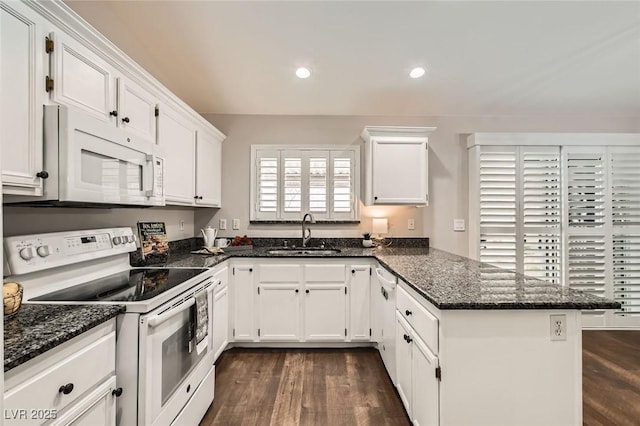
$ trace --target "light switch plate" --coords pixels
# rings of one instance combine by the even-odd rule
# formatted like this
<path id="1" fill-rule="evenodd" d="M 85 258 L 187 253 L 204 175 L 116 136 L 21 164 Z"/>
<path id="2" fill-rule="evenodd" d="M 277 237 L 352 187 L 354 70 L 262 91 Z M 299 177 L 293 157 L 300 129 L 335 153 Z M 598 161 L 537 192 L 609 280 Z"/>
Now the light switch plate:
<path id="1" fill-rule="evenodd" d="M 415 219 L 408 219 L 407 225 L 407 229 L 410 230 L 415 230 Z"/>
<path id="2" fill-rule="evenodd" d="M 226 230 L 227 228 L 227 220 L 225 219 L 220 219 L 219 222 L 219 229 L 222 230 Z"/>
<path id="3" fill-rule="evenodd" d="M 458 232 L 465 231 L 465 220 L 463 219 L 454 219 L 453 222 L 453 230 Z"/>
<path id="4" fill-rule="evenodd" d="M 234 230 L 238 230 L 240 227 L 240 220 L 238 219 L 233 219 L 232 222 L 232 229 Z"/>

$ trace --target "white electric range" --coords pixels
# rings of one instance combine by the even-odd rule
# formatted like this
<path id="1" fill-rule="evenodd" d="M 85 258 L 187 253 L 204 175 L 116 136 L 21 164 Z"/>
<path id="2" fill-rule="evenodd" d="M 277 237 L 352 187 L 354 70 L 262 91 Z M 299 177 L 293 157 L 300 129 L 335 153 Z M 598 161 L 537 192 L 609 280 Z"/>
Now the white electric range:
<path id="1" fill-rule="evenodd" d="M 134 425 L 164 425 L 197 424 L 213 400 L 214 382 L 212 334 L 213 302 L 212 292 L 216 283 L 209 269 L 157 267 L 149 268 L 132 268 L 129 262 L 129 252 L 136 250 L 136 238 L 131 228 L 124 227 L 8 237 L 4 239 L 5 272 L 11 275 L 6 279 L 21 283 L 24 289 L 23 303 L 72 304 L 123 304 L 127 311 L 117 317 L 117 336 L 116 375 L 118 386 L 124 389 L 117 401 L 117 424 L 125 426 Z M 196 312 L 196 295 L 206 292 L 208 309 L 207 336 L 196 345 L 195 338 Z"/>

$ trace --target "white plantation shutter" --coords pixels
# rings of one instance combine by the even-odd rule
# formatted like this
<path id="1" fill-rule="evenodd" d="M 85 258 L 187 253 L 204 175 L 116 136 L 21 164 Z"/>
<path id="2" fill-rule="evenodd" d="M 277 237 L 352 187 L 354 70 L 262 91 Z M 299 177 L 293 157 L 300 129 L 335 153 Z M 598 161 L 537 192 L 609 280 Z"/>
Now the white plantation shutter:
<path id="1" fill-rule="evenodd" d="M 521 180 L 522 236 L 520 240 L 523 244 L 523 266 L 522 271 L 527 275 L 560 284 L 561 275 L 561 182 L 560 151 L 558 147 L 520 147 L 520 159 L 522 166 Z"/>
<path id="2" fill-rule="evenodd" d="M 565 147 L 564 151 L 565 201 L 566 216 L 565 221 L 567 251 L 565 257 L 565 280 L 568 287 L 604 297 L 612 297 L 611 292 L 607 288 L 610 277 L 610 229 L 607 223 L 608 209 L 606 177 L 606 148 Z M 604 320 L 605 311 L 583 311 L 584 324 L 588 326 L 601 324 Z"/>
<path id="3" fill-rule="evenodd" d="M 623 305 L 617 313 L 623 316 L 635 316 L 640 317 L 640 150 L 632 150 L 620 148 L 609 148 L 610 189 L 611 193 L 612 249 L 613 298 Z"/>
<path id="4" fill-rule="evenodd" d="M 561 184 L 560 152 L 558 147 L 499 147 L 483 146 L 479 155 L 480 260 L 499 267 L 516 270 L 538 278 L 557 283 L 561 280 Z"/>
<path id="5" fill-rule="evenodd" d="M 304 148 L 294 149 L 290 146 L 272 146 L 266 147 L 255 145 L 252 149 L 252 157 L 255 161 L 252 170 L 251 200 L 254 208 L 249 219 L 275 221 L 300 220 L 305 212 L 311 212 L 316 220 L 357 220 L 357 185 L 359 149 L 355 147 L 347 149 L 336 149 Z"/>
<path id="6" fill-rule="evenodd" d="M 328 165 L 328 152 L 324 156 L 320 156 L 316 153 L 312 153 L 309 159 L 309 211 L 313 213 L 326 213 L 327 209 Z"/>
<path id="7" fill-rule="evenodd" d="M 480 210 L 480 260 L 506 269 L 516 269 L 517 247 L 516 225 L 517 207 L 517 149 L 513 147 L 484 147 L 480 153 L 479 176 Z"/>
<path id="8" fill-rule="evenodd" d="M 256 197 L 255 208 L 262 217 L 274 219 L 278 214 L 279 181 L 279 172 L 278 168 L 279 160 L 279 153 L 276 151 L 259 151 L 256 157 L 256 178 L 255 187 L 257 192 Z"/>
<path id="9" fill-rule="evenodd" d="M 348 219 L 353 217 L 355 213 L 355 201 L 356 197 L 355 190 L 355 153 L 352 151 L 333 151 L 330 157 L 331 164 L 332 190 L 331 217 L 334 219 Z"/>

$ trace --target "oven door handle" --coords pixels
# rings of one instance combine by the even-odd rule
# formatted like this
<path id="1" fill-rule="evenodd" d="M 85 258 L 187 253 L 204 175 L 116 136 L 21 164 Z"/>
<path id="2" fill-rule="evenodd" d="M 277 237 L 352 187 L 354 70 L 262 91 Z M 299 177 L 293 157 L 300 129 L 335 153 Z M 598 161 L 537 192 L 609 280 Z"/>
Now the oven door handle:
<path id="1" fill-rule="evenodd" d="M 189 308 L 195 304 L 195 298 L 190 298 L 184 302 L 180 305 L 176 307 L 164 312 L 164 313 L 153 316 L 148 319 L 148 326 L 152 328 L 157 326 L 169 319 Z"/>

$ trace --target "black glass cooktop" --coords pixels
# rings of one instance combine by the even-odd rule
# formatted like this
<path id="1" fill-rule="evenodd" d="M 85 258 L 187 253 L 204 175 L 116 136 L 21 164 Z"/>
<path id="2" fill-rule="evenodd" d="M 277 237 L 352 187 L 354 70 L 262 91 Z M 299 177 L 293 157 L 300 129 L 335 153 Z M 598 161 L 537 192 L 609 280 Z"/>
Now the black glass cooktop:
<path id="1" fill-rule="evenodd" d="M 70 302 L 81 301 L 109 301 L 120 302 L 148 300 L 208 270 L 207 269 L 175 268 L 138 268 L 125 271 L 41 296 L 31 299 L 35 301 L 66 301 Z"/>

